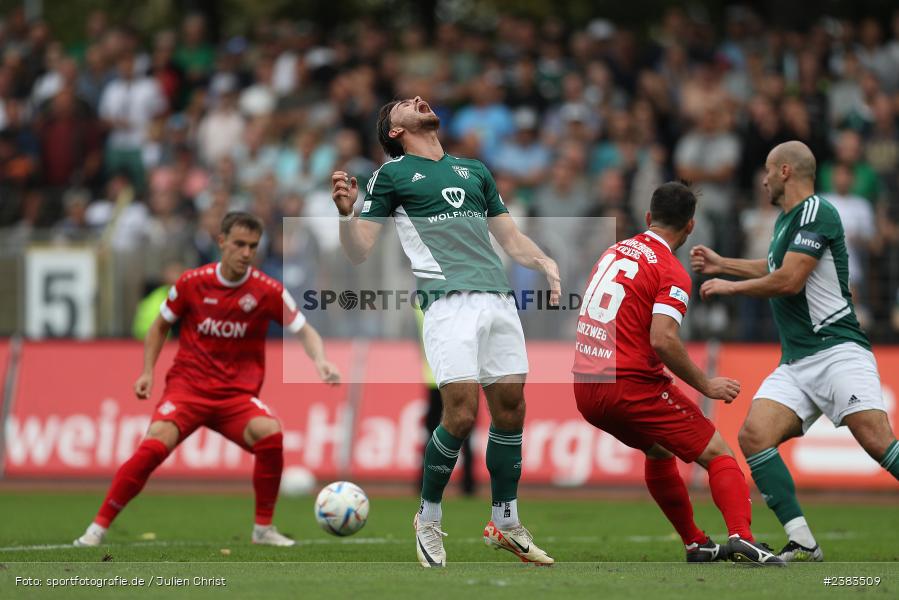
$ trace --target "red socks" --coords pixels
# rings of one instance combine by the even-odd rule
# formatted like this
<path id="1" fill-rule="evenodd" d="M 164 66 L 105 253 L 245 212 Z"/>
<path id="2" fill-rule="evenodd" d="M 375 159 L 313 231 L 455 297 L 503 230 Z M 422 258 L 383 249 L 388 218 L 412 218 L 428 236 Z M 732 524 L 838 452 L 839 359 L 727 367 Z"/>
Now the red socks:
<path id="1" fill-rule="evenodd" d="M 255 455 L 255 463 L 253 475 L 253 485 L 256 499 L 255 522 L 259 525 L 267 525 L 271 524 L 279 489 L 283 466 L 283 435 L 279 432 L 258 440 L 251 449 Z"/>
<path id="2" fill-rule="evenodd" d="M 157 439 L 145 439 L 129 460 L 122 464 L 116 473 L 111 484 L 106 497 L 94 520 L 96 524 L 108 528 L 110 524 L 124 507 L 141 491 L 150 475 L 165 459 L 169 453 L 167 446 Z"/>
<path id="3" fill-rule="evenodd" d="M 680 536 L 685 545 L 704 542 L 707 537 L 705 533 L 697 527 L 694 521 L 692 505 L 685 484 L 678 471 L 675 457 L 663 459 L 655 459 L 645 458 L 645 480 L 650 493 Z"/>
<path id="4" fill-rule="evenodd" d="M 751 541 L 754 539 L 750 531 L 751 519 L 751 504 L 749 496 L 749 491 L 745 478 L 734 457 L 727 455 L 722 455 L 710 460 L 708 467 L 709 484 L 714 502 L 723 516 L 728 530 L 729 535 L 739 534 L 741 538 Z"/>

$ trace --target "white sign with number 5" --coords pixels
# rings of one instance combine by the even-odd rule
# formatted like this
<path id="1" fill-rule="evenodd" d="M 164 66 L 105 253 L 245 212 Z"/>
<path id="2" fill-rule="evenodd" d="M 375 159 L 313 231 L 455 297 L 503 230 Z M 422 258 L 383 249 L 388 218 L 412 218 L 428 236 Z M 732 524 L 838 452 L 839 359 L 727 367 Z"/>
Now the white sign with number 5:
<path id="1" fill-rule="evenodd" d="M 32 248 L 26 254 L 26 313 L 25 334 L 31 338 L 62 337 L 91 338 L 96 334 L 95 300 L 97 292 L 97 263 L 94 251 L 87 249 Z"/>

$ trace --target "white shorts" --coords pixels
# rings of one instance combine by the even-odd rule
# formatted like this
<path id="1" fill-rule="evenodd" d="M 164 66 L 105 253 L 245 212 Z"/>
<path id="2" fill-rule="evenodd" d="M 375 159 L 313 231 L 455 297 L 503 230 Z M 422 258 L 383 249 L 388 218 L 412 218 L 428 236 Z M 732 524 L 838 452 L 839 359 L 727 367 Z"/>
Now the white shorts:
<path id="1" fill-rule="evenodd" d="M 466 380 L 476 381 L 483 385 L 490 385 L 506 375 L 525 374 L 529 371 L 524 336 L 514 300 L 510 295 L 478 292 L 463 292 L 443 297 L 433 302 L 424 314 L 423 335 L 425 353 L 438 387 L 454 382 Z"/>
<path id="2" fill-rule="evenodd" d="M 847 342 L 790 363 L 781 365 L 765 379 L 753 399 L 765 398 L 780 403 L 793 411 L 802 420 L 803 434 L 814 423 L 821 414 L 825 414 L 835 426 L 840 427 L 844 417 L 853 413 L 872 409 L 886 411 L 883 399 L 880 380 L 874 354 L 855 343 Z"/>

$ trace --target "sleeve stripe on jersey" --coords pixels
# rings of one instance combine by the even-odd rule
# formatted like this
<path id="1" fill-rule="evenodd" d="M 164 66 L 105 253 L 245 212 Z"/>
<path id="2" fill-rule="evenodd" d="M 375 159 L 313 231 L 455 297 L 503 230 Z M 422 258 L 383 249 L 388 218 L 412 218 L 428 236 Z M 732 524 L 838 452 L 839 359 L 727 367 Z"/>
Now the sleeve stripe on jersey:
<path id="1" fill-rule="evenodd" d="M 306 319 L 304 315 L 298 312 L 296 316 L 292 322 L 287 326 L 288 330 L 292 333 L 298 333 L 303 327 L 306 323 Z"/>
<path id="2" fill-rule="evenodd" d="M 804 205 L 802 217 L 800 222 L 800 226 L 806 225 L 809 223 L 814 222 L 821 202 L 817 196 L 812 196 Z"/>
<path id="3" fill-rule="evenodd" d="M 401 161 L 405 156 L 401 156 L 399 157 L 388 161 L 383 164 L 379 168 L 375 170 L 371 178 L 366 187 L 367 194 L 371 194 L 378 176 L 382 168 L 388 164 Z"/>
<path id="4" fill-rule="evenodd" d="M 163 301 L 160 307 L 160 314 L 168 323 L 172 324 L 176 322 L 179 318 L 167 305 L 167 301 Z"/>
<path id="5" fill-rule="evenodd" d="M 662 314 L 671 317 L 679 324 L 681 324 L 683 315 L 678 310 L 671 306 L 660 303 L 654 303 L 652 310 L 652 314 Z"/>

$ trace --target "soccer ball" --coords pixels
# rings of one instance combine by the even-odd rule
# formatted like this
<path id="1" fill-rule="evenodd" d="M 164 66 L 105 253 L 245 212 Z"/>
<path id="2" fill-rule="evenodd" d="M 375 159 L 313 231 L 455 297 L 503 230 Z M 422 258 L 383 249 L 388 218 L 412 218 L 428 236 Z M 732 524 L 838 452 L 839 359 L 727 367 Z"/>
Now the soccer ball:
<path id="1" fill-rule="evenodd" d="M 369 508 L 368 498 L 365 493 L 359 486 L 347 481 L 338 481 L 328 485 L 321 490 L 316 499 L 314 507 L 315 517 L 320 526 L 327 532 L 337 536 L 346 536 L 354 534 L 364 526 L 368 518 Z"/>
<path id="2" fill-rule="evenodd" d="M 305 468 L 300 466 L 293 466 L 284 469 L 281 480 L 280 487 L 280 494 L 286 497 L 297 497 L 309 494 L 313 491 L 316 485 L 316 481 L 312 472 Z"/>

